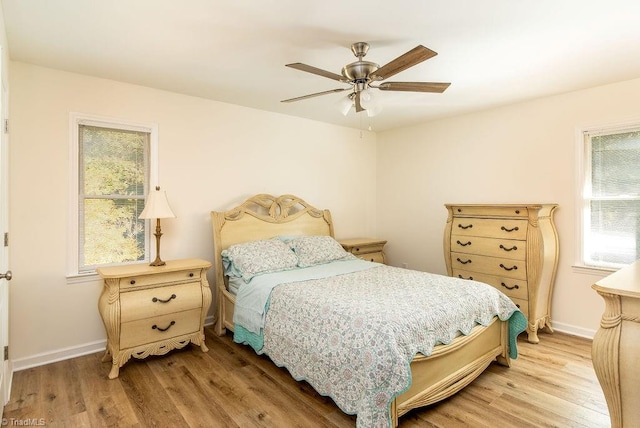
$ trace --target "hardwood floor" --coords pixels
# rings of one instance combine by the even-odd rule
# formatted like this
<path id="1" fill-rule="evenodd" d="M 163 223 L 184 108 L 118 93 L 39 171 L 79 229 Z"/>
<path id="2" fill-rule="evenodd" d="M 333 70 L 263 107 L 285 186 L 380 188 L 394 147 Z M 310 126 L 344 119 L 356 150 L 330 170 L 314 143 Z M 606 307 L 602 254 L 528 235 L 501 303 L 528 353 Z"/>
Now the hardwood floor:
<path id="1" fill-rule="evenodd" d="M 118 379 L 107 380 L 111 363 L 101 363 L 102 353 L 80 357 L 14 373 L 11 399 L 3 411 L 8 426 L 25 424 L 20 421 L 30 420 L 58 427 L 355 427 L 355 417 L 343 414 L 330 398 L 319 396 L 306 382 L 296 382 L 285 369 L 276 367 L 267 357 L 257 355 L 248 347 L 234 344 L 230 335 L 218 337 L 207 327 L 208 354 L 195 347 L 174 351 L 165 356 L 130 361 L 122 368 Z M 420 427 L 610 427 L 607 407 L 590 360 L 591 341 L 559 333 L 540 335 L 540 344 L 533 345 L 521 339 L 518 344 L 519 356 L 509 368 L 493 364 L 480 377 L 458 394 L 438 404 L 411 412 L 400 419 L 400 428 Z"/>

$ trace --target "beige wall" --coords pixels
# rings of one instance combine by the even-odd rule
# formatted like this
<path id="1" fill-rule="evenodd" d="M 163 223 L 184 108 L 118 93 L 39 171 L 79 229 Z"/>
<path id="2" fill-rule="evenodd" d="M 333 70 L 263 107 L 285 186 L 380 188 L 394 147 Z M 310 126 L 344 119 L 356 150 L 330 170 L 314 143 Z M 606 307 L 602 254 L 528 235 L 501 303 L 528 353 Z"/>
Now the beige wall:
<path id="1" fill-rule="evenodd" d="M 210 210 L 226 210 L 255 193 L 297 194 L 316 207 L 331 209 L 334 218 L 336 237 L 375 235 L 375 173 L 376 157 L 375 134 L 360 131 L 156 90 L 13 62 L 11 66 L 11 130 L 10 223 L 12 268 L 10 330 L 11 353 L 17 367 L 48 360 L 60 353 L 61 358 L 77 350 L 91 350 L 106 338 L 97 309 L 97 301 L 101 286 L 99 281 L 67 285 L 66 268 L 69 162 L 69 112 L 118 117 L 128 120 L 157 123 L 159 127 L 159 183 L 166 191 L 177 218 L 163 221 L 162 259 L 197 257 L 213 260 Z"/>
<path id="2" fill-rule="evenodd" d="M 446 214 L 445 203 L 559 203 L 556 219 L 561 248 L 555 291 L 552 301 L 552 321 L 555 328 L 590 337 L 598 327 L 604 307 L 603 301 L 589 286 L 603 274 L 587 274 L 574 270 L 576 233 L 575 224 L 576 129 L 581 126 L 621 121 L 640 116 L 637 106 L 640 98 L 640 79 L 551 97 L 423 124 L 419 126 L 378 134 L 377 172 L 378 235 L 391 240 L 386 248 L 389 262 L 396 265 L 407 263 L 412 268 L 446 274 L 442 243 Z"/>
<path id="3" fill-rule="evenodd" d="M 10 338 L 11 354 L 18 368 L 102 346 L 105 335 L 96 307 L 101 282 L 66 284 L 66 264 L 69 162 L 69 112 L 78 112 L 159 124 L 159 183 L 167 192 L 178 218 L 163 222 L 163 258 L 201 257 L 212 260 L 209 210 L 224 210 L 257 192 L 298 194 L 315 206 L 332 209 L 338 237 L 371 235 L 390 240 L 386 248 L 390 264 L 445 274 L 442 239 L 446 214 L 444 203 L 499 203 L 554 202 L 560 205 L 556 218 L 561 245 L 560 262 L 551 312 L 555 328 L 590 337 L 597 328 L 604 304 L 589 286 L 603 275 L 574 271 L 575 211 L 576 127 L 618 121 L 636 116 L 635 100 L 640 99 L 640 79 L 437 121 L 375 135 L 354 130 L 247 108 L 18 63 L 11 63 L 10 223 L 12 264 Z"/>

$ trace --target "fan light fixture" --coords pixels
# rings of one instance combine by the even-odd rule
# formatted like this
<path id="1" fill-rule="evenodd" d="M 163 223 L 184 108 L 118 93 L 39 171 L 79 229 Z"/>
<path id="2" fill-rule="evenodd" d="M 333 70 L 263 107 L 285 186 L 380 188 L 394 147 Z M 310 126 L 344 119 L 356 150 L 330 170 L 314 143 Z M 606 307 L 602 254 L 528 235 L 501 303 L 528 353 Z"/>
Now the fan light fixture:
<path id="1" fill-rule="evenodd" d="M 334 89 L 280 101 L 287 103 L 338 92 L 350 91 L 349 95 L 340 99 L 338 103 L 338 109 L 345 117 L 354 105 L 357 113 L 365 111 L 369 117 L 377 115 L 382 109 L 380 103 L 372 93 L 372 89 L 387 91 L 400 91 L 442 93 L 449 87 L 451 83 L 431 82 L 381 82 L 388 78 L 430 58 L 434 57 L 437 53 L 421 45 L 403 54 L 381 67 L 376 63 L 363 60 L 369 49 L 369 45 L 365 42 L 352 43 L 351 50 L 358 60 L 344 66 L 339 74 L 301 63 L 285 64 L 289 67 L 350 85 L 350 87 Z"/>

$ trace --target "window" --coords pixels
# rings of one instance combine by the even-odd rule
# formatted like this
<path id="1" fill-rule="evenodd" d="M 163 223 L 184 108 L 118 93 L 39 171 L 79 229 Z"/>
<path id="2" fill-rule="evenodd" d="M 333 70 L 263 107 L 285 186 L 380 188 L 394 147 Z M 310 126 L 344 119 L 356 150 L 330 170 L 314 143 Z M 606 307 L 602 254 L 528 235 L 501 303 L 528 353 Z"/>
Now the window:
<path id="1" fill-rule="evenodd" d="M 583 131 L 583 157 L 582 161 L 583 179 L 581 206 L 581 264 L 588 267 L 616 269 L 631 263 L 640 258 L 640 123 L 636 126 L 622 126 L 596 129 Z"/>
<path id="2" fill-rule="evenodd" d="M 138 218 L 144 207 L 148 190 L 155 177 L 154 169 L 157 134 L 155 126 L 129 123 L 122 121 L 72 114 L 71 122 L 72 130 L 71 154 L 72 158 L 71 203 L 70 227 L 71 231 L 69 271 L 71 276 L 95 273 L 95 269 L 100 266 L 149 261 L 149 226 L 147 221 Z"/>

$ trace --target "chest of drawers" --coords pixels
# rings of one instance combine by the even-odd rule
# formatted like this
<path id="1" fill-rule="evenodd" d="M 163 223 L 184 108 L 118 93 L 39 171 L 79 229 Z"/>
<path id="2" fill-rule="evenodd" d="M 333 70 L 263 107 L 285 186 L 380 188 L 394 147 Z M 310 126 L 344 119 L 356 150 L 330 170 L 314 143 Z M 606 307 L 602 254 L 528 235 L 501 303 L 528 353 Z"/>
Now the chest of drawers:
<path id="1" fill-rule="evenodd" d="M 381 263 L 385 264 L 385 258 L 383 248 L 387 241 L 369 238 L 353 238 L 351 239 L 344 239 L 339 241 L 340 243 L 346 251 L 351 253 L 364 260 Z"/>
<path id="2" fill-rule="evenodd" d="M 150 355 L 162 355 L 173 349 L 185 347 L 189 342 L 199 345 L 204 352 L 208 351 L 206 346 L 203 327 L 205 318 L 211 302 L 211 292 L 205 275 L 212 263 L 201 259 L 168 260 L 165 266 L 131 265 L 100 268 L 97 271 L 104 281 L 104 288 L 97 304 L 107 332 L 107 348 L 104 360 L 112 359 L 112 367 L 109 375 L 111 379 L 118 377 L 119 370 L 131 357 L 144 358 Z"/>
<path id="3" fill-rule="evenodd" d="M 552 332 L 550 311 L 552 291 L 557 267 L 558 253 L 558 239 L 553 217 L 557 204 L 485 205 L 466 205 L 446 204 L 448 215 L 444 239 L 445 260 L 448 274 L 456 277 L 484 282 L 498 289 L 511 298 L 528 319 L 528 340 L 533 343 L 539 343 L 537 332 L 542 329 Z"/>

